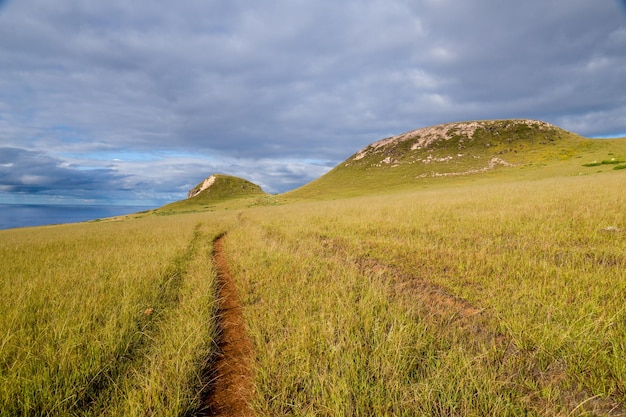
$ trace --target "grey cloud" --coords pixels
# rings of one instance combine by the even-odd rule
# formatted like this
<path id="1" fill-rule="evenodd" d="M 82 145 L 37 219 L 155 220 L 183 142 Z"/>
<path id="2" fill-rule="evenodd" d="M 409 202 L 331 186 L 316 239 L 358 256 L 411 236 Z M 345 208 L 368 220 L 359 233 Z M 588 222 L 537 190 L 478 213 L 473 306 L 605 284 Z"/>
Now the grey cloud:
<path id="1" fill-rule="evenodd" d="M 77 168 L 95 164 L 89 160 L 95 152 L 189 152 L 224 161 L 214 168 L 236 175 L 242 172 L 273 191 L 300 185 L 370 142 L 397 133 L 440 122 L 486 118 L 531 117 L 545 120 L 586 135 L 626 132 L 624 86 L 626 74 L 626 16 L 620 13 L 620 2 L 590 2 L 586 0 L 537 0 L 507 4 L 496 0 L 461 2 L 438 0 L 299 1 L 273 0 L 263 2 L 186 0 L 177 2 L 115 0 L 100 2 L 25 0 L 8 2 L 0 11 L 0 145 L 35 150 L 62 160 L 66 154 L 83 154 Z M 130 164 L 114 166 L 123 172 L 127 187 L 155 187 L 155 195 L 171 197 L 182 184 L 198 180 L 194 164 L 173 176 L 179 183 L 142 179 L 145 171 L 133 171 Z M 116 173 L 103 166 L 102 177 L 109 179 Z M 166 157 L 159 163 L 163 169 L 175 160 Z M 312 158 L 323 161 L 320 165 L 305 162 Z"/>
<path id="2" fill-rule="evenodd" d="M 3 147 L 0 151 L 0 190 L 6 192 L 36 194 L 55 194 L 61 192 L 74 196 L 83 196 L 98 193 L 108 189 L 113 182 L 119 181 L 120 177 L 113 170 L 103 169 L 80 169 L 44 153 L 15 148 Z"/>
<path id="3" fill-rule="evenodd" d="M 618 84 L 622 86 L 626 68 L 623 52 L 626 45 L 619 35 L 624 28 L 624 17 L 617 13 L 617 4 L 559 0 L 546 2 L 521 2 L 510 4 L 494 1 L 475 2 L 459 4 L 453 8 L 433 9 L 426 29 L 432 32 L 438 48 L 448 55 L 435 67 L 441 75 L 455 80 L 448 90 L 452 100 L 459 104 L 470 104 L 484 114 L 494 114 L 504 104 L 509 113 L 544 115 L 554 113 L 578 112 L 586 107 L 595 107 L 620 99 L 612 92 Z M 613 67 L 601 65 L 610 61 Z M 587 128 L 580 133 L 589 133 Z"/>

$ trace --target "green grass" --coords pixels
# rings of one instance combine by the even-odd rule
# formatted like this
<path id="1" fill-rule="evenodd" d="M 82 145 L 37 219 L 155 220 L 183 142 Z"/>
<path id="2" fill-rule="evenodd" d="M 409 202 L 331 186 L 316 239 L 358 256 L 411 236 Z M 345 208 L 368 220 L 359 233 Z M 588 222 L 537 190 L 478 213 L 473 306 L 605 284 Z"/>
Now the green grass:
<path id="1" fill-rule="evenodd" d="M 589 163 L 583 164 L 584 167 L 595 167 L 605 165 L 617 165 L 622 163 L 625 162 L 620 160 L 613 158 L 609 160 L 604 160 L 600 162 L 596 161 Z"/>
<path id="2" fill-rule="evenodd" d="M 215 182 L 208 188 L 193 197 L 172 203 L 155 210 L 154 213 L 158 215 L 168 215 L 186 213 L 192 213 L 221 210 L 231 210 L 256 205 L 269 205 L 273 203 L 272 197 L 264 192 L 259 186 L 241 178 L 219 174 L 214 174 Z M 199 183 L 193 190 L 200 189 L 203 183 Z"/>
<path id="3" fill-rule="evenodd" d="M 561 147 L 565 156 L 463 177 L 430 178 L 407 184 L 390 174 L 361 178 L 352 170 L 338 170 L 313 186 L 280 197 L 261 194 L 180 203 L 160 210 L 99 222 L 0 231 L 0 416 L 190 415 L 199 405 L 216 339 L 216 273 L 210 257 L 213 239 L 226 231 L 225 252 L 241 296 L 247 328 L 255 349 L 253 408 L 262 416 L 429 416 L 608 415 L 626 411 L 626 238 L 626 194 L 626 174 L 618 164 L 599 164 L 599 172 L 581 167 L 583 160 L 622 160 L 626 155 L 624 141 L 596 141 L 576 151 Z"/>
<path id="4" fill-rule="evenodd" d="M 246 212 L 244 226 L 229 234 L 229 255 L 246 297 L 251 332 L 257 347 L 257 409 L 264 415 L 572 415 L 607 412 L 618 404 L 625 404 L 626 309 L 624 305 L 626 250 L 623 232 L 603 231 L 608 226 L 625 227 L 624 196 L 613 191 L 626 185 L 626 176 L 571 177 L 567 178 L 414 192 L 387 197 L 367 197 Z M 445 304 L 459 296 L 479 312 L 476 317 L 463 317 L 460 307 Z M 431 292 L 444 292 L 450 296 L 439 301 Z"/>
<path id="5" fill-rule="evenodd" d="M 601 161 L 599 165 L 584 164 L 584 166 L 604 166 L 626 160 L 626 141 L 622 139 L 588 139 L 555 127 L 542 129 L 529 127 L 521 121 L 503 120 L 499 121 L 482 121 L 483 127 L 477 130 L 472 137 L 450 133 L 450 139 L 439 139 L 428 146 L 412 150 L 411 147 L 419 137 L 371 150 L 361 159 L 355 159 L 356 154 L 341 163 L 328 173 L 316 180 L 283 196 L 290 201 L 333 199 L 375 194 L 393 193 L 418 188 L 429 188 L 454 187 L 478 182 L 538 179 L 557 176 L 588 175 L 589 171 L 581 168 L 581 159 Z M 512 165 L 506 166 L 500 163 L 489 165 L 493 157 Z M 385 158 L 389 158 L 392 162 L 384 163 Z"/>
<path id="6" fill-rule="evenodd" d="M 207 247 L 224 224 L 201 225 L 198 219 L 187 215 L 174 218 L 154 217 L 122 222 L 94 223 L 3 231 L 0 246 L 2 284 L 0 290 L 2 316 L 0 322 L 0 415 L 145 415 L 150 410 L 158 410 L 159 415 L 181 415 L 177 411 L 197 406 L 198 374 L 210 352 L 214 335 L 213 313 L 215 301 L 214 278 Z"/>

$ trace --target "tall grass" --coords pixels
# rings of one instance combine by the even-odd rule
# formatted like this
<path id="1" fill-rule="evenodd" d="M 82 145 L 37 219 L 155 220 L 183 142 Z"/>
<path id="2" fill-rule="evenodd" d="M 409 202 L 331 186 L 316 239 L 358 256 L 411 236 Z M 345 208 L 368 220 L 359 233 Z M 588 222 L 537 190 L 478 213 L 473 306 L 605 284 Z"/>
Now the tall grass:
<path id="1" fill-rule="evenodd" d="M 247 226 L 230 234 L 227 241 L 229 258 L 233 260 L 233 272 L 238 276 L 248 278 L 243 285 L 244 303 L 248 304 L 246 312 L 250 320 L 249 330 L 256 345 L 258 366 L 256 370 L 258 395 L 255 405 L 260 415 L 379 415 L 401 409 L 407 397 L 399 384 L 417 363 L 429 338 L 423 325 L 414 321 L 386 296 L 386 283 L 374 276 L 362 277 L 355 267 L 332 255 L 327 257 L 316 242 L 305 236 L 299 238 L 293 223 L 287 222 L 279 235 L 273 228 Z"/>
<path id="2" fill-rule="evenodd" d="M 216 235 L 226 231 L 225 252 L 244 305 L 244 316 L 255 350 L 255 387 L 253 405 L 259 416 L 414 416 L 616 415 L 626 411 L 626 209 L 626 176 L 623 170 L 594 175 L 526 181 L 470 183 L 377 196 L 166 216 L 146 216 L 132 220 L 1 231 L 0 242 L 0 415 L 187 415 L 199 406 L 204 374 L 215 345 L 215 271 L 210 259 L 211 243 Z"/>
<path id="3" fill-rule="evenodd" d="M 198 388 L 198 379 L 188 368 L 201 371 L 200 362 L 207 357 L 213 335 L 211 312 L 215 294 L 211 288 L 214 282 L 207 246 L 218 231 L 217 224 L 207 230 L 197 226 L 199 219 L 191 216 L 179 216 L 168 218 L 146 218 L 130 222 L 79 224 L 53 227 L 3 231 L 0 240 L 1 311 L 0 326 L 0 415 L 100 415 L 119 402 L 132 402 L 135 396 L 167 398 L 156 410 L 170 409 L 177 396 L 183 397 L 178 407 L 191 407 L 198 404 L 193 388 Z M 156 378 L 168 378 L 168 385 L 156 383 Z M 150 407 L 151 402 L 141 398 L 142 407 Z M 127 407 L 123 414 L 133 414 L 132 407 Z M 145 410 L 135 415 L 145 415 Z"/>
<path id="4" fill-rule="evenodd" d="M 150 415 L 173 416 L 187 415 L 201 406 L 201 395 L 207 382 L 204 374 L 214 353 L 217 330 L 215 322 L 217 307 L 216 271 L 210 259 L 213 240 L 220 231 L 214 228 L 196 227 L 194 238 L 191 242 L 182 274 L 176 278 L 181 280 L 177 293 L 171 295 L 171 299 L 156 305 L 163 315 L 151 337 L 143 358 L 133 368 L 116 386 L 112 394 L 101 397 L 95 414 L 117 416 L 141 416 Z M 146 313 L 155 314 L 153 307 Z"/>
<path id="5" fill-rule="evenodd" d="M 562 415 L 605 414 L 625 409 L 626 280 L 625 195 L 614 191 L 626 187 L 626 176 L 609 175 L 487 185 L 409 193 L 399 195 L 307 204 L 247 212 L 244 225 L 229 236 L 229 255 L 247 298 L 250 326 L 257 348 L 258 410 L 264 415 Z M 465 304 L 471 306 L 475 316 L 461 314 Z"/>

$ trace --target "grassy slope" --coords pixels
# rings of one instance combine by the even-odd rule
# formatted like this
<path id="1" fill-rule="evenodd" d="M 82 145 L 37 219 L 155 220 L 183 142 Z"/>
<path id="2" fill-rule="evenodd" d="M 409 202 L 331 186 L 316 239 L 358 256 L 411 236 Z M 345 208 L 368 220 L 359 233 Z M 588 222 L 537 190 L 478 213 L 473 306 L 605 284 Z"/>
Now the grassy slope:
<path id="1" fill-rule="evenodd" d="M 241 208 L 254 205 L 261 205 L 266 204 L 272 199 L 259 186 L 246 180 L 237 177 L 219 174 L 213 174 L 216 178 L 215 183 L 194 197 L 183 200 L 166 205 L 156 210 L 156 214 L 172 214 L 186 212 L 192 212 L 205 211 L 217 209 L 230 209 Z M 203 183 L 199 183 L 194 189 L 199 188 Z"/>
<path id="2" fill-rule="evenodd" d="M 411 146 L 419 140 L 419 133 L 406 140 L 371 150 L 364 158 L 356 160 L 357 153 L 320 178 L 294 191 L 287 193 L 285 197 L 292 200 L 338 198 L 376 193 L 384 193 L 426 187 L 456 186 L 474 182 L 497 180 L 512 180 L 526 178 L 543 178 L 547 176 L 588 174 L 603 170 L 612 169 L 615 165 L 601 165 L 594 168 L 581 166 L 586 163 L 614 158 L 626 162 L 626 140 L 594 140 L 585 138 L 550 125 L 542 127 L 527 125 L 524 121 L 512 120 L 497 121 L 480 121 L 481 127 L 470 137 L 452 126 L 448 132 L 450 138 L 437 140 L 428 146 L 411 151 Z M 497 164 L 484 172 L 472 172 L 487 168 L 492 158 L 497 158 L 514 166 L 505 166 Z"/>
<path id="3" fill-rule="evenodd" d="M 597 175 L 472 185 L 409 192 L 253 210 L 241 214 L 241 226 L 232 231 L 227 242 L 233 271 L 240 280 L 250 331 L 257 348 L 257 408 L 262 415 L 398 415 L 473 416 L 496 415 L 605 415 L 611 411 L 623 412 L 626 406 L 626 336 L 624 296 L 626 288 L 625 194 L 614 191 L 626 187 L 626 171 L 612 171 Z M 604 230 L 614 225 L 622 231 Z"/>

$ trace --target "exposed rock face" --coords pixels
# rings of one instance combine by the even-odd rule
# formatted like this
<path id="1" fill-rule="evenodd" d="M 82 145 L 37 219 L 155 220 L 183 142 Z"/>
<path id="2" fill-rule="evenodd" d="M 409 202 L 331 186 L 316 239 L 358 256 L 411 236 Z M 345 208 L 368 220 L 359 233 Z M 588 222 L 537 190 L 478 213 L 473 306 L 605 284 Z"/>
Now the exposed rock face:
<path id="1" fill-rule="evenodd" d="M 191 198 L 194 197 L 203 191 L 207 189 L 213 185 L 215 183 L 216 179 L 215 175 L 210 175 L 212 176 L 207 177 L 200 186 L 197 186 L 192 189 L 188 192 L 187 198 Z"/>

